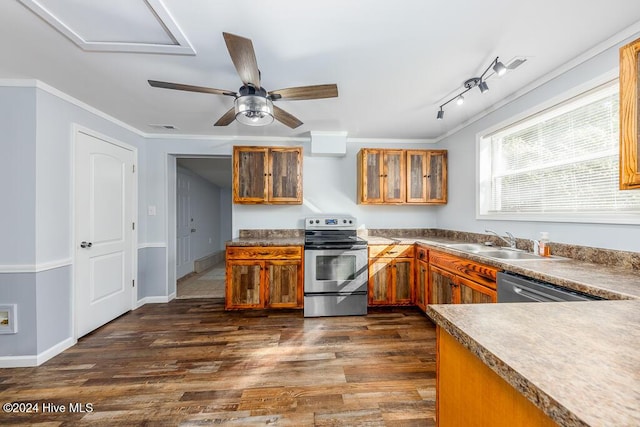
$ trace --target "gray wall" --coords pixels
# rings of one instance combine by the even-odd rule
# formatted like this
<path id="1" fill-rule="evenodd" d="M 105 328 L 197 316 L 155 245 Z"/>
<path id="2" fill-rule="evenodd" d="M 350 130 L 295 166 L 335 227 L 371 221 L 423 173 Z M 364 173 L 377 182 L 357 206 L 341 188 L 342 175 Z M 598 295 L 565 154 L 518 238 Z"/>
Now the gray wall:
<path id="1" fill-rule="evenodd" d="M 220 250 L 221 235 L 221 220 L 220 216 L 221 208 L 221 193 L 220 188 L 185 168 L 178 166 L 177 173 L 189 176 L 191 183 L 190 191 L 191 213 L 193 220 L 192 226 L 197 230 L 191 236 L 190 240 L 191 244 L 190 252 L 192 261 L 217 252 Z"/>
<path id="2" fill-rule="evenodd" d="M 568 91 L 588 88 L 616 77 L 618 73 L 618 50 L 621 45 L 640 36 L 636 35 L 628 40 L 604 51 L 598 55 L 575 67 L 471 124 L 443 140 L 439 145 L 449 150 L 449 203 L 437 213 L 437 225 L 441 228 L 483 233 L 485 228 L 490 228 L 500 232 L 509 231 L 519 237 L 533 239 L 538 237 L 540 231 L 548 231 L 552 241 L 605 248 L 634 251 L 640 251 L 640 226 L 634 225 L 598 224 L 549 222 L 480 220 L 476 219 L 476 135 L 526 112 L 535 110 L 535 107 Z"/>

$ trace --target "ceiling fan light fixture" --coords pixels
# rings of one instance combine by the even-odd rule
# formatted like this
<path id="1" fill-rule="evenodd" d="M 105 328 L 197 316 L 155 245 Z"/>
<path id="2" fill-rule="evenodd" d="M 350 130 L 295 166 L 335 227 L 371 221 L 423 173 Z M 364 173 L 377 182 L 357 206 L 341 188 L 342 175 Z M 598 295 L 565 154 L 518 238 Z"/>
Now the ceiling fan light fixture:
<path id="1" fill-rule="evenodd" d="M 273 104 L 271 100 L 265 97 L 253 95 L 246 95 L 236 98 L 235 103 L 236 120 L 243 124 L 251 126 L 264 126 L 272 123 L 274 119 Z"/>

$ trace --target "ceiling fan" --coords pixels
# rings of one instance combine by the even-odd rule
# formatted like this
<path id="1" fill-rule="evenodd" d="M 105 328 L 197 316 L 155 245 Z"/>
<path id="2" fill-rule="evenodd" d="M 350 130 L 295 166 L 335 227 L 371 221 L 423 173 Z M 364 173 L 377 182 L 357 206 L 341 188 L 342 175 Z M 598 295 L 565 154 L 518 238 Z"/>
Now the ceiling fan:
<path id="1" fill-rule="evenodd" d="M 303 100 L 329 98 L 338 96 L 337 84 L 331 84 L 294 87 L 268 91 L 261 86 L 260 77 L 261 77 L 251 39 L 223 32 L 225 42 L 233 63 L 243 83 L 238 92 L 198 86 L 152 80 L 147 81 L 153 87 L 230 96 L 234 97 L 234 107 L 228 110 L 213 126 L 227 126 L 236 119 L 243 124 L 254 126 L 261 126 L 269 124 L 275 119 L 287 126 L 294 129 L 303 124 L 299 119 L 280 108 L 273 105 L 273 101 L 282 100 Z"/>

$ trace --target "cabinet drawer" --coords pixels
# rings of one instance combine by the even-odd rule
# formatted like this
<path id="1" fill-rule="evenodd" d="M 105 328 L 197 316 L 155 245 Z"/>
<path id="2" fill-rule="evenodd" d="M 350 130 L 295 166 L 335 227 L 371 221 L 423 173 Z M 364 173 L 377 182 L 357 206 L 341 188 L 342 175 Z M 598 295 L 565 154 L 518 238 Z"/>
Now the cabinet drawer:
<path id="1" fill-rule="evenodd" d="M 428 249 L 425 248 L 417 245 L 416 250 L 416 259 L 421 261 L 428 262 Z"/>
<path id="2" fill-rule="evenodd" d="M 429 264 L 433 265 L 488 287 L 494 290 L 496 289 L 496 274 L 498 269 L 466 259 L 436 251 L 429 251 Z"/>
<path id="3" fill-rule="evenodd" d="M 238 246 L 230 246 L 226 248 L 226 258 L 229 259 L 301 259 L 303 250 L 302 246 L 259 246 L 254 247 Z"/>
<path id="4" fill-rule="evenodd" d="M 369 251 L 369 258 L 380 257 L 387 257 L 391 258 L 404 257 L 414 257 L 414 245 L 398 245 L 393 244 L 389 245 L 371 245 L 368 247 Z"/>

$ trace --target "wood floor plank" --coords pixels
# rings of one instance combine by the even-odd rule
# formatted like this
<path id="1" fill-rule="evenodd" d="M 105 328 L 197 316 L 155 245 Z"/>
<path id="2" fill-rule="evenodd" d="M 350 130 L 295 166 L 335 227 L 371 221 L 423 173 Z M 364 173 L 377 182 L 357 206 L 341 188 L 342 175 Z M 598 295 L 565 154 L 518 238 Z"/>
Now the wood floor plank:
<path id="1" fill-rule="evenodd" d="M 300 310 L 225 312 L 223 300 L 185 299 L 163 304 L 148 304 L 119 318 L 81 339 L 76 345 L 37 368 L 1 369 L 0 374 L 0 402 L 44 402 L 66 406 L 66 413 L 0 413 L 0 424 L 57 426 L 80 425 L 166 425 L 199 426 L 217 424 L 233 426 L 429 426 L 435 423 L 435 327 L 423 314 L 412 308 L 374 309 L 366 316 L 315 318 L 304 319 Z M 92 403 L 93 412 L 69 413 L 71 403 Z"/>

